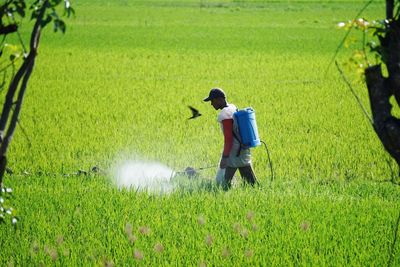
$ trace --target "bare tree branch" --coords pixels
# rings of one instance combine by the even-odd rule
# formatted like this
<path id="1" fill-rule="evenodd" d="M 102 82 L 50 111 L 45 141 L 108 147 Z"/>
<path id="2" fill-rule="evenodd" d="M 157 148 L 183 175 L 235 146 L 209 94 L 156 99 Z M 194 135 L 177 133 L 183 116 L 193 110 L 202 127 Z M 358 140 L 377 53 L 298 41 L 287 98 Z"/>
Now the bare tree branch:
<path id="1" fill-rule="evenodd" d="M 345 82 L 353 95 L 356 99 L 358 103 L 364 114 L 369 121 L 372 126 L 373 124 L 373 123 L 372 119 L 366 110 L 366 109 L 362 103 L 360 98 L 358 96 L 355 91 L 352 87 L 350 83 L 344 74 L 344 73 L 340 67 L 337 61 L 335 59 L 335 64 L 342 78 Z"/>
<path id="2" fill-rule="evenodd" d="M 5 35 L 16 32 L 18 29 L 18 28 L 17 24 L 9 24 L 11 25 L 3 26 L 0 25 L 0 35 Z"/>

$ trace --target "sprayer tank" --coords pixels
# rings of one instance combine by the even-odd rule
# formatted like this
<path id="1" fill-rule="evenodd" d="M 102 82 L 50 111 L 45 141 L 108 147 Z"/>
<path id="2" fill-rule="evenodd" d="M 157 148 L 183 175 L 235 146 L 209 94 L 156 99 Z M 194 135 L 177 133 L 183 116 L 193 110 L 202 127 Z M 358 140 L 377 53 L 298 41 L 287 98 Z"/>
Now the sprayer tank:
<path id="1" fill-rule="evenodd" d="M 234 113 L 235 119 L 238 125 L 240 136 L 244 145 L 250 147 L 255 147 L 261 144 L 259 138 L 257 124 L 256 125 L 255 111 L 250 107 L 242 110 L 240 110 Z"/>

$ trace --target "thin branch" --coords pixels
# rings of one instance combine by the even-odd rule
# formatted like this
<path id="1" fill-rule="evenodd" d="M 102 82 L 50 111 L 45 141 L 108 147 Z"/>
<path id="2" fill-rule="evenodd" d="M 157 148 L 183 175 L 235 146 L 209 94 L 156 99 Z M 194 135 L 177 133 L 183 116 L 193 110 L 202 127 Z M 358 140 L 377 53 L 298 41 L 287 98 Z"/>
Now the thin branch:
<path id="1" fill-rule="evenodd" d="M 24 52 L 24 56 L 27 52 L 27 50 L 23 41 L 19 30 L 17 30 L 17 34 L 19 39 Z"/>
<path id="2" fill-rule="evenodd" d="M 22 131 L 23 135 L 24 135 L 28 142 L 29 147 L 32 147 L 32 143 L 26 131 L 22 125 L 21 124 L 19 119 L 17 119 L 18 126 L 19 126 Z"/>
<path id="3" fill-rule="evenodd" d="M 6 82 L 6 73 L 4 70 L 3 77 L 3 81 L 0 85 L 0 93 L 2 91 L 5 86 Z"/>
<path id="4" fill-rule="evenodd" d="M 0 42 L 0 46 L 4 46 L 3 45 L 6 39 L 7 35 L 4 35 L 2 41 Z"/>
<path id="5" fill-rule="evenodd" d="M 18 119 L 17 118 L 17 123 L 18 125 L 21 129 L 23 134 L 27 140 L 30 148 L 31 146 L 32 148 L 32 143 L 25 129 L 21 124 L 20 120 Z M 13 112 L 15 112 L 15 110 L 13 107 Z"/>
<path id="6" fill-rule="evenodd" d="M 6 70 L 10 67 L 12 67 L 15 63 L 16 61 L 20 59 L 20 57 L 19 57 L 15 60 L 14 60 L 3 68 L 1 70 L 0 68 L 0 73 Z"/>
<path id="7" fill-rule="evenodd" d="M 325 72 L 325 76 L 326 76 L 330 67 L 335 60 L 339 52 L 349 35 L 353 27 L 350 27 L 346 33 L 344 37 L 338 46 L 330 62 L 329 63 L 327 68 Z M 355 21 L 363 12 L 374 0 L 369 0 L 357 14 L 354 19 Z"/>
<path id="8" fill-rule="evenodd" d="M 19 27 L 17 27 L 16 30 L 16 32 L 22 47 L 25 55 L 26 52 L 27 54 L 27 50 L 22 38 L 19 30 Z M 11 12 L 11 18 L 14 24 L 17 24 L 16 20 L 13 14 Z"/>
<path id="9" fill-rule="evenodd" d="M 365 62 L 368 66 L 370 65 L 368 59 L 366 49 L 366 33 L 364 29 L 362 32 L 363 33 L 363 37 L 362 48 L 364 56 Z"/>
<path id="10" fill-rule="evenodd" d="M 355 98 L 356 98 L 357 101 L 364 114 L 367 118 L 369 121 L 371 125 L 373 125 L 373 121 L 372 119 L 366 110 L 362 103 L 360 99 L 353 88 L 348 80 L 345 76 L 337 61 L 335 59 L 335 64 L 342 78 L 345 82 Z"/>

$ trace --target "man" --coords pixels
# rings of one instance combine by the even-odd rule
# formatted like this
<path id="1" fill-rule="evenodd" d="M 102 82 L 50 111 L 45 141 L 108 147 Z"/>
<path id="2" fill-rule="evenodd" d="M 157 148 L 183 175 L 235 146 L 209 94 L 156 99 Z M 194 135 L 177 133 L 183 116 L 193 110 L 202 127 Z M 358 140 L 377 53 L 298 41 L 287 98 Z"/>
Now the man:
<path id="1" fill-rule="evenodd" d="M 244 180 L 252 185 L 254 185 L 257 181 L 251 165 L 251 158 L 250 149 L 241 146 L 241 142 L 237 124 L 234 122 L 233 113 L 237 111 L 236 106 L 227 102 L 226 96 L 223 90 L 219 88 L 214 88 L 209 92 L 209 96 L 203 100 L 206 101 L 211 101 L 211 105 L 217 110 L 221 110 L 217 118 L 218 122 L 220 123 L 224 138 L 224 147 L 221 160 L 219 165 L 220 169 L 225 170 L 225 173 L 223 181 L 216 181 L 226 189 L 230 188 L 232 179 L 237 169 L 239 169 L 240 175 Z"/>

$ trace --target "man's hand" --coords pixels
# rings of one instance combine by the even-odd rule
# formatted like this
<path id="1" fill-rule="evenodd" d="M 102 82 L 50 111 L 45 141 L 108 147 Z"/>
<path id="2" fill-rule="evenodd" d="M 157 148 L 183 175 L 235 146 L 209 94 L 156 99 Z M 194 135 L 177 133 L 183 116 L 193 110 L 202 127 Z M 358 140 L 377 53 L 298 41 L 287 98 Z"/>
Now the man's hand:
<path id="1" fill-rule="evenodd" d="M 227 166 L 228 161 L 228 157 L 226 157 L 222 156 L 220 163 L 220 167 L 221 169 L 225 169 Z"/>

